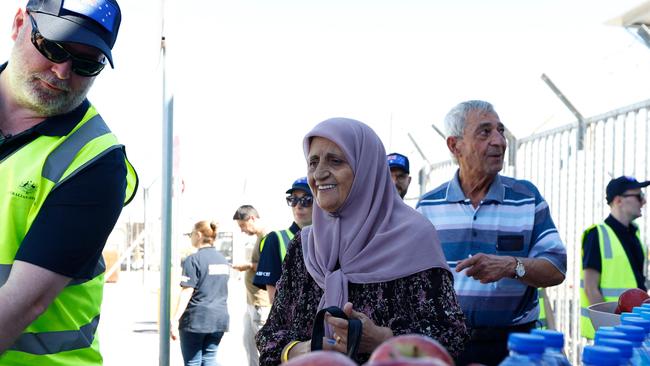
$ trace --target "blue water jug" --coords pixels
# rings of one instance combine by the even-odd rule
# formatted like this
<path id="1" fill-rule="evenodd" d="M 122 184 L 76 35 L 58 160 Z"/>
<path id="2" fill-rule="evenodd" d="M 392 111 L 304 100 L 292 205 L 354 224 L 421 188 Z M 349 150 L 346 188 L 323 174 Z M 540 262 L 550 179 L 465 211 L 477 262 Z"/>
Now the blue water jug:
<path id="1" fill-rule="evenodd" d="M 540 335 L 544 337 L 545 350 L 543 356 L 543 358 L 548 365 L 569 366 L 571 365 L 567 358 L 563 353 L 564 341 L 564 334 L 558 331 L 552 330 L 533 329 L 530 334 Z"/>
<path id="2" fill-rule="evenodd" d="M 542 361 L 542 357 L 544 350 L 544 336 L 525 333 L 511 333 L 508 338 L 508 348 L 510 352 L 508 357 L 499 366 L 538 366 L 542 365 L 547 366 L 545 362 Z"/>

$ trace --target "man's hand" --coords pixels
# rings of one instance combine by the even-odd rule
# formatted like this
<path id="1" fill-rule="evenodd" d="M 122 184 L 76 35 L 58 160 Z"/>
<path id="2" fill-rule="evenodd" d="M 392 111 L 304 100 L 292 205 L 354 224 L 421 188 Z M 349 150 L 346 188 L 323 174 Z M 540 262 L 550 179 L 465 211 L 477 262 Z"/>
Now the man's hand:
<path id="1" fill-rule="evenodd" d="M 232 268 L 241 272 L 253 269 L 253 267 L 252 263 L 248 262 L 250 263 L 242 263 L 234 264 L 233 263 Z"/>
<path id="2" fill-rule="evenodd" d="M 503 278 L 512 278 L 514 275 L 514 271 L 516 264 L 514 257 L 508 256 L 501 256 L 479 253 L 467 259 L 458 262 L 456 269 L 457 273 L 467 268 L 466 275 L 485 284 L 497 281 Z"/>

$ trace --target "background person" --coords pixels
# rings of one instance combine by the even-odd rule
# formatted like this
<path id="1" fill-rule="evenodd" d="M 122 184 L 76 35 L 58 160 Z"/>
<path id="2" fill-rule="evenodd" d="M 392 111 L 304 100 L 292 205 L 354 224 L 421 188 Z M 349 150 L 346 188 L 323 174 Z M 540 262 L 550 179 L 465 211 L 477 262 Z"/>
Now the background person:
<path id="1" fill-rule="evenodd" d="M 32 1 L 14 13 L 11 35 L 14 43 L 8 62 L 0 66 L 0 200 L 0 365 L 102 365 L 97 334 L 103 291 L 105 265 L 101 253 L 124 205 L 132 200 L 137 186 L 137 177 L 125 154 L 124 148 L 86 97 L 96 77 L 108 62 L 113 65 L 112 48 L 116 40 L 122 15 L 115 0 L 83 3 L 58 0 Z"/>
<path id="2" fill-rule="evenodd" d="M 458 104 L 446 115 L 447 146 L 460 167 L 453 178 L 422 197 L 416 208 L 434 224 L 439 235 L 446 258 L 455 269 L 454 286 L 471 331 L 471 341 L 457 360 L 459 366 L 474 362 L 489 365 L 497 365 L 508 355 L 507 342 L 508 334 L 514 332 L 528 332 L 535 326 L 539 312 L 537 288 L 557 285 L 564 280 L 566 269 L 566 251 L 551 217 L 548 205 L 532 182 L 500 176 L 506 150 L 505 127 L 491 104 L 484 101 L 473 100 Z"/>
<path id="3" fill-rule="evenodd" d="M 622 176 L 610 181 L 606 188 L 606 199 L 610 209 L 610 214 L 601 224 L 593 225 L 586 229 L 582 238 L 582 263 L 583 269 L 581 285 L 581 332 L 584 337 L 593 339 L 595 331 L 589 317 L 583 315 L 589 305 L 607 301 L 618 301 L 618 297 L 623 290 L 635 287 L 646 291 L 644 271 L 644 261 L 646 257 L 646 249 L 641 240 L 639 229 L 632 221 L 642 216 L 641 210 L 646 202 L 645 197 L 641 189 L 650 185 L 650 181 L 639 182 L 633 177 Z"/>
<path id="4" fill-rule="evenodd" d="M 223 255 L 213 246 L 217 235 L 217 224 L 213 222 L 199 221 L 194 225 L 193 229 L 188 235 L 194 248 L 198 249 L 197 252 L 186 257 L 183 263 L 182 278 L 180 285 L 182 289 L 180 293 L 176 310 L 171 319 L 171 338 L 175 340 L 180 338 L 181 351 L 186 366 L 217 366 L 216 360 L 217 350 L 224 333 L 228 331 L 229 317 L 227 306 L 229 269 L 229 264 Z"/>
<path id="5" fill-rule="evenodd" d="M 331 306 L 341 307 L 351 317 L 361 320 L 364 326 L 356 363 L 363 363 L 380 343 L 394 335 L 409 333 L 420 333 L 437 339 L 453 354 L 458 354 L 467 338 L 467 329 L 453 290 L 452 276 L 444 259 L 435 230 L 429 222 L 400 199 L 388 173 L 385 150 L 378 136 L 366 124 L 350 119 L 336 118 L 322 122 L 306 135 L 303 145 L 308 168 L 308 181 L 317 203 L 313 210 L 313 224 L 304 228 L 290 245 L 269 320 L 257 336 L 261 365 L 277 365 L 284 358 L 293 358 L 310 351 L 310 340 L 314 317 L 319 309 Z M 326 319 L 330 327 L 329 337 L 337 341 L 333 346 L 324 341 L 324 348 L 345 353 L 347 345 L 347 320 L 330 317 Z"/>
<path id="6" fill-rule="evenodd" d="M 255 285 L 267 290 L 270 302 L 272 305 L 275 294 L 275 285 L 281 274 L 282 270 L 282 266 L 286 253 L 287 248 L 294 235 L 302 228 L 311 224 L 312 220 L 312 213 L 313 197 L 305 176 L 294 181 L 290 189 L 286 191 L 287 196 L 286 201 L 291 208 L 294 220 L 291 226 L 286 230 L 270 232 L 262 241 L 260 245 L 261 254 L 257 269 L 256 275 L 253 281 Z"/>
<path id="7" fill-rule="evenodd" d="M 387 156 L 387 160 L 390 170 L 391 174 L 391 178 L 396 187 L 399 194 L 402 199 L 406 196 L 409 186 L 411 182 L 411 178 L 409 168 L 409 162 L 408 158 L 404 155 L 397 153 L 392 153 Z"/>
<path id="8" fill-rule="evenodd" d="M 268 293 L 252 283 L 256 273 L 260 255 L 260 246 L 261 240 L 266 236 L 267 231 L 261 219 L 257 210 L 251 205 L 243 205 L 238 208 L 233 216 L 233 220 L 235 220 L 243 233 L 256 237 L 256 240 L 251 251 L 247 256 L 249 260 L 243 263 L 233 264 L 233 269 L 246 272 L 244 279 L 246 288 L 247 300 L 247 310 L 244 317 L 244 333 L 243 331 L 244 345 L 250 366 L 257 366 L 259 363 L 259 354 L 255 342 L 255 336 L 259 330 L 265 323 L 269 313 L 271 305 L 269 301 Z"/>

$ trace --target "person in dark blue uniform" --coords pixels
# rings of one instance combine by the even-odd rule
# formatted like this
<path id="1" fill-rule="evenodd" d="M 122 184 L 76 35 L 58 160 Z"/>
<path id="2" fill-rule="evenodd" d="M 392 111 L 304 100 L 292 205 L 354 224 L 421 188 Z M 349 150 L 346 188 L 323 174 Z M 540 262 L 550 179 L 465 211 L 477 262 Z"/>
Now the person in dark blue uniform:
<path id="1" fill-rule="evenodd" d="M 171 320 L 171 338 L 175 340 L 180 338 L 181 351 L 186 366 L 217 366 L 216 355 L 218 346 L 229 325 L 229 316 L 227 308 L 228 286 L 229 273 L 230 269 L 226 258 L 213 246 L 217 235 L 217 226 L 215 222 L 199 221 L 194 226 L 193 230 L 188 234 L 194 247 L 199 250 L 195 253 L 190 255 L 184 260 L 181 283 L 182 288 L 176 310 Z"/>
<path id="2" fill-rule="evenodd" d="M 409 167 L 409 159 L 404 155 L 397 153 L 392 153 L 387 155 L 387 162 L 388 162 L 391 174 L 391 178 L 393 181 L 399 194 L 402 199 L 406 196 L 411 180 L 410 172 Z"/>
<path id="3" fill-rule="evenodd" d="M 259 287 L 267 290 L 270 302 L 273 303 L 275 295 L 275 285 L 282 272 L 282 264 L 289 244 L 301 228 L 312 224 L 312 212 L 313 198 L 312 193 L 308 185 L 306 177 L 302 177 L 294 181 L 290 189 L 286 191 L 287 196 L 286 198 L 287 204 L 291 207 L 294 221 L 290 227 L 286 230 L 270 232 L 262 241 L 260 245 L 261 254 L 256 273 L 253 283 Z"/>

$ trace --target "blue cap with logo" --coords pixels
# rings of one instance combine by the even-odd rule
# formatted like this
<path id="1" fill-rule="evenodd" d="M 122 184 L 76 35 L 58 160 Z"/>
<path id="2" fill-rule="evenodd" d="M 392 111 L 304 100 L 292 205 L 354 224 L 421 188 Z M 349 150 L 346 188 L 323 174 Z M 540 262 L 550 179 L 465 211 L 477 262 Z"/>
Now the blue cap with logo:
<path id="1" fill-rule="evenodd" d="M 113 68 L 113 63 L 111 51 L 115 43 L 121 21 L 121 12 L 119 6 L 115 0 L 28 0 L 26 8 L 35 20 L 43 37 L 53 42 L 67 42 L 83 44 L 99 49 L 105 56 Z"/>
<path id="2" fill-rule="evenodd" d="M 407 157 L 401 154 L 397 153 L 392 153 L 387 155 L 387 161 L 389 165 L 390 169 L 391 168 L 395 167 L 400 168 L 406 172 L 408 174 L 410 173 L 409 168 L 409 161 Z"/>
<path id="3" fill-rule="evenodd" d="M 606 199 L 608 204 L 612 202 L 615 197 L 623 194 L 628 190 L 646 187 L 650 185 L 650 181 L 638 182 L 635 177 L 626 176 L 622 176 L 611 180 L 608 184 L 606 188 Z"/>
<path id="4" fill-rule="evenodd" d="M 291 188 L 285 192 L 290 195 L 294 190 L 301 190 L 310 195 L 312 195 L 311 189 L 309 187 L 306 177 L 303 177 L 296 179 L 293 183 Z"/>

